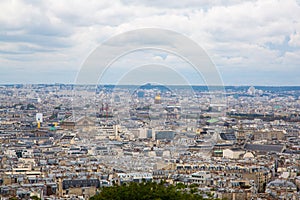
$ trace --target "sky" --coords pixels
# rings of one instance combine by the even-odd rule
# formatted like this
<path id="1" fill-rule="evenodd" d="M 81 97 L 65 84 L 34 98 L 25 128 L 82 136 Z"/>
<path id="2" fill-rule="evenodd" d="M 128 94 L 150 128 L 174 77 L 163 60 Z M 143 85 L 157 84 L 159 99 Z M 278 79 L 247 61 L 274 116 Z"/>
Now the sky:
<path id="1" fill-rule="evenodd" d="M 49 0 L 45 1 L 33 0 L 0 0 L 0 84 L 15 83 L 76 83 L 76 78 L 80 70 L 91 53 L 101 44 L 113 37 L 134 30 L 144 28 L 156 28 L 174 31 L 196 42 L 205 51 L 216 67 L 225 85 L 300 85 L 300 0 L 261 0 L 257 1 L 237 0 L 201 0 L 186 0 L 170 2 L 163 0 L 121 0 L 107 1 L 91 0 L 87 1 L 79 0 Z M 134 77 L 139 77 L 140 82 L 144 77 L 147 81 L 151 80 L 151 76 L 169 79 L 172 84 L 179 75 L 187 84 L 206 84 L 202 77 L 195 74 L 191 65 L 175 55 L 161 51 L 147 50 L 141 50 L 121 57 L 112 64 L 103 79 L 107 83 L 114 83 L 113 79 L 121 79 L 125 77 L 127 83 L 134 83 Z M 117 74 L 123 70 L 127 73 L 134 70 L 134 75 L 130 76 Z M 150 67 L 153 73 L 145 73 L 153 63 L 156 67 Z M 176 71 L 173 78 L 167 69 L 171 69 L 172 72 Z M 139 42 L 144 42 L 142 37 Z M 142 69 L 148 67 L 146 71 Z M 155 78 L 155 82 L 160 80 Z"/>

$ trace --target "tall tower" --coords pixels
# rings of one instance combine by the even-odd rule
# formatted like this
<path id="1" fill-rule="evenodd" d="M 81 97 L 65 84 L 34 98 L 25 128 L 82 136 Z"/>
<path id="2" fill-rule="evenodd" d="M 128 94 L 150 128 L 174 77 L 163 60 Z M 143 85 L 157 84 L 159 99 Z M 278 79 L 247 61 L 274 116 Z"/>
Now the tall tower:
<path id="1" fill-rule="evenodd" d="M 36 117 L 37 127 L 39 130 L 41 126 L 41 124 L 43 121 L 43 114 L 41 113 L 36 113 Z"/>

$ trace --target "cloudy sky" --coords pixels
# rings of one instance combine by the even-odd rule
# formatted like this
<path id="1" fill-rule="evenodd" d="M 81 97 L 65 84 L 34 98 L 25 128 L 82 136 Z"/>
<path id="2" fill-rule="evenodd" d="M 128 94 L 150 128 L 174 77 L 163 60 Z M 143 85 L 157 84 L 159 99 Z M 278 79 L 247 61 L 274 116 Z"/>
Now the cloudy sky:
<path id="1" fill-rule="evenodd" d="M 264 0 L 256 1 L 234 0 L 225 1 L 219 0 L 192 0 L 176 1 L 172 4 L 164 0 L 154 0 L 150 1 L 136 0 L 107 1 L 91 0 L 87 1 L 79 0 L 50 0 L 46 1 L 32 0 L 0 0 L 0 83 L 74 83 L 80 69 L 87 58 L 97 47 L 110 38 L 124 32 L 141 28 L 159 28 L 175 31 L 195 41 L 204 49 L 215 65 L 225 85 L 300 85 L 300 0 Z M 191 72 L 189 64 L 173 55 L 151 50 L 132 53 L 117 60 L 110 68 L 105 80 L 109 81 L 114 73 L 129 66 L 141 70 L 141 66 L 154 63 L 164 66 L 179 66 L 186 82 L 193 84 L 202 84 L 198 77 Z M 159 70 L 159 66 L 152 69 Z"/>

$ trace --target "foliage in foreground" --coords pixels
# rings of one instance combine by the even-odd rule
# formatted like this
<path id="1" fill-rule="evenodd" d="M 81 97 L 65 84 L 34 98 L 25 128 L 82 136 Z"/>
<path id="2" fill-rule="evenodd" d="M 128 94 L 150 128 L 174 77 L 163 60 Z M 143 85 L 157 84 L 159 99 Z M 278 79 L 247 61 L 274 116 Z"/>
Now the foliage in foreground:
<path id="1" fill-rule="evenodd" d="M 163 183 L 158 184 L 154 182 L 150 182 L 136 183 L 133 182 L 128 184 L 124 184 L 121 186 L 115 186 L 102 188 L 100 193 L 90 198 L 92 200 L 187 200 L 185 199 L 194 200 L 201 200 L 203 199 L 201 195 L 189 193 L 175 186 L 171 185 L 167 186 Z"/>

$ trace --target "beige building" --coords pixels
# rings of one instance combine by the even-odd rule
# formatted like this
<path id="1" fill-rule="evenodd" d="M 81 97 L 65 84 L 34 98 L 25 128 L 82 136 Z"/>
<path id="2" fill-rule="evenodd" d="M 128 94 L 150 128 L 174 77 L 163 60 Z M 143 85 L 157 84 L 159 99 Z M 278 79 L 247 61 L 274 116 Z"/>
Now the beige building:
<path id="1" fill-rule="evenodd" d="M 263 131 L 253 132 L 254 141 L 255 140 L 283 140 L 285 137 L 285 135 L 283 131 L 279 130 L 274 130 L 270 131 Z"/>
<path id="2" fill-rule="evenodd" d="M 233 148 L 231 149 L 227 149 L 223 150 L 223 158 L 235 159 L 239 159 L 245 152 L 245 151 L 239 148 Z"/>

